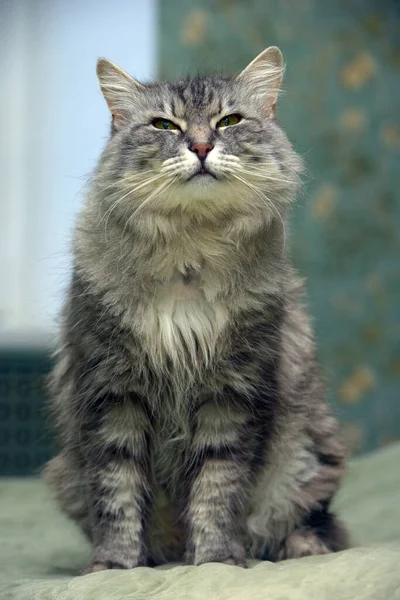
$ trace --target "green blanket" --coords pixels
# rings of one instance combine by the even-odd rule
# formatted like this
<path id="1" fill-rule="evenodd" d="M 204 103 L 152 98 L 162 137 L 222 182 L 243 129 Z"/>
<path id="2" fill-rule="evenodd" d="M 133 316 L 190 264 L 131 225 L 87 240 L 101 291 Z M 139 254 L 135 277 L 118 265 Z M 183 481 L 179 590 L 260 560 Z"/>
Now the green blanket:
<path id="1" fill-rule="evenodd" d="M 400 443 L 370 455 L 356 460 L 350 464 L 345 483 L 336 501 L 336 510 L 351 529 L 355 548 L 337 554 L 286 561 L 275 564 L 268 562 L 253 562 L 247 570 L 220 564 L 207 564 L 199 567 L 185 566 L 166 566 L 154 569 L 140 568 L 129 571 L 106 571 L 78 577 L 80 571 L 88 561 L 90 549 L 78 530 L 59 513 L 43 483 L 39 479 L 0 480 L 0 600 L 226 600 L 400 600 Z"/>

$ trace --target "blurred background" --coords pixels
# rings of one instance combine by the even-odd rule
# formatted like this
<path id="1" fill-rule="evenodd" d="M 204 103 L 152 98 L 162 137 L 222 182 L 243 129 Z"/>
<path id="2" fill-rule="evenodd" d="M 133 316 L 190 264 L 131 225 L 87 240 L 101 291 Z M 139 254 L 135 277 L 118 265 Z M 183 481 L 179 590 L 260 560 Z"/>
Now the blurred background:
<path id="1" fill-rule="evenodd" d="M 308 301 L 314 320 L 322 365 L 330 387 L 329 398 L 342 424 L 345 439 L 351 453 L 363 453 L 400 439 L 400 79 L 400 3 L 396 0 L 119 0 L 0 0 L 0 475 L 34 474 L 55 449 L 46 424 L 44 378 L 51 365 L 51 353 L 57 330 L 57 315 L 70 274 L 69 239 L 74 216 L 81 202 L 81 192 L 109 133 L 109 115 L 96 80 L 95 66 L 98 56 L 108 57 L 139 79 L 172 78 L 197 72 L 238 72 L 268 45 L 280 45 L 287 63 L 284 92 L 278 106 L 278 119 L 307 165 L 303 190 L 292 216 L 291 252 L 295 263 L 307 280 Z"/>

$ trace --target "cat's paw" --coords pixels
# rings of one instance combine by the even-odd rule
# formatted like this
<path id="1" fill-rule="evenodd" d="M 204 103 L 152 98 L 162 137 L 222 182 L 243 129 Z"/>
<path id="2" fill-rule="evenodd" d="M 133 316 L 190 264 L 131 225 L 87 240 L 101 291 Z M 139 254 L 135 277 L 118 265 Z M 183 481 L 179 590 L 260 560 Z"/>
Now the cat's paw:
<path id="1" fill-rule="evenodd" d="M 220 563 L 234 566 L 238 566 L 243 568 L 247 568 L 247 565 L 245 560 L 233 556 L 229 556 L 229 557 L 221 559 L 222 560 L 215 559 L 211 561 L 206 561 L 209 562 L 220 562 Z"/>
<path id="2" fill-rule="evenodd" d="M 93 561 L 82 573 L 82 575 L 85 575 L 105 570 L 116 569 L 124 569 L 128 568 L 120 563 L 109 560 L 108 561 L 102 562 Z"/>
<path id="3" fill-rule="evenodd" d="M 245 557 L 245 550 L 242 544 L 236 541 L 230 541 L 223 544 L 220 543 L 215 545 L 198 545 L 195 549 L 192 560 L 190 562 L 195 565 L 198 565 L 210 562 L 215 562 L 247 568 Z"/>
<path id="4" fill-rule="evenodd" d="M 122 549 L 117 547 L 105 549 L 100 547 L 95 549 L 92 558 L 90 565 L 83 571 L 83 575 L 105 570 L 130 569 L 140 566 L 147 566 L 147 560 L 143 553 L 133 552 L 131 548 L 126 548 Z"/>
<path id="5" fill-rule="evenodd" d="M 305 528 L 303 529 L 299 529 L 289 534 L 283 542 L 277 554 L 276 559 L 278 561 L 288 559 L 305 557 L 306 556 L 327 554 L 331 552 L 330 550 L 324 542 L 315 531 Z"/>

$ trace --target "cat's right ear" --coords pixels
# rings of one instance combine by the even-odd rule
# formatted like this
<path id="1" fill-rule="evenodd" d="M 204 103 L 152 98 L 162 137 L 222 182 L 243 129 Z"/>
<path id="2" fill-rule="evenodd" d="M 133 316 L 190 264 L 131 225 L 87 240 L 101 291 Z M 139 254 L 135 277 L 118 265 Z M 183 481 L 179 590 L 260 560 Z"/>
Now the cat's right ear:
<path id="1" fill-rule="evenodd" d="M 264 111 L 267 116 L 275 117 L 277 98 L 284 72 L 284 63 L 282 54 L 279 48 L 275 46 L 271 46 L 259 54 L 237 77 L 238 80 L 244 81 L 253 94 L 260 97 L 262 99 Z"/>
<path id="2" fill-rule="evenodd" d="M 144 86 L 138 82 L 112 62 L 104 58 L 99 58 L 97 64 L 96 70 L 102 92 L 112 115 L 113 123 L 113 129 L 117 130 L 121 128 L 135 108 L 135 101 L 138 96 L 144 90 Z"/>

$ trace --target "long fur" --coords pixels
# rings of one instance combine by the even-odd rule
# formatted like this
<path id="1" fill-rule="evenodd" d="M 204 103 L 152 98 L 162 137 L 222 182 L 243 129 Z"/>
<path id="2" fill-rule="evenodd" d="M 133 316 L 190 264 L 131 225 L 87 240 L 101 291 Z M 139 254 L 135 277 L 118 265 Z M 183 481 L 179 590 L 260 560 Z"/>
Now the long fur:
<path id="1" fill-rule="evenodd" d="M 74 273 L 64 309 L 60 344 L 51 381 L 51 401 L 63 451 L 46 466 L 47 479 L 56 492 L 63 510 L 80 525 L 93 542 L 92 570 L 143 565 L 184 558 L 195 565 L 213 560 L 244 566 L 246 554 L 279 559 L 338 550 L 347 546 L 347 534 L 328 509 L 343 472 L 344 454 L 338 438 L 337 425 L 324 401 L 310 322 L 301 304 L 302 284 L 287 258 L 285 217 L 298 188 L 301 162 L 265 104 L 275 99 L 283 68 L 279 50 L 266 51 L 236 78 L 198 78 L 172 83 L 139 84 L 103 58 L 97 72 L 113 117 L 113 130 L 90 184 L 74 233 Z M 235 112 L 243 119 L 233 127 L 216 128 L 220 118 Z M 152 123 L 155 118 L 171 119 L 179 128 L 160 132 Z M 203 163 L 192 149 L 193 141 L 212 147 Z M 211 175 L 195 175 L 202 164 Z M 257 94 L 251 92 L 256 80 Z"/>

